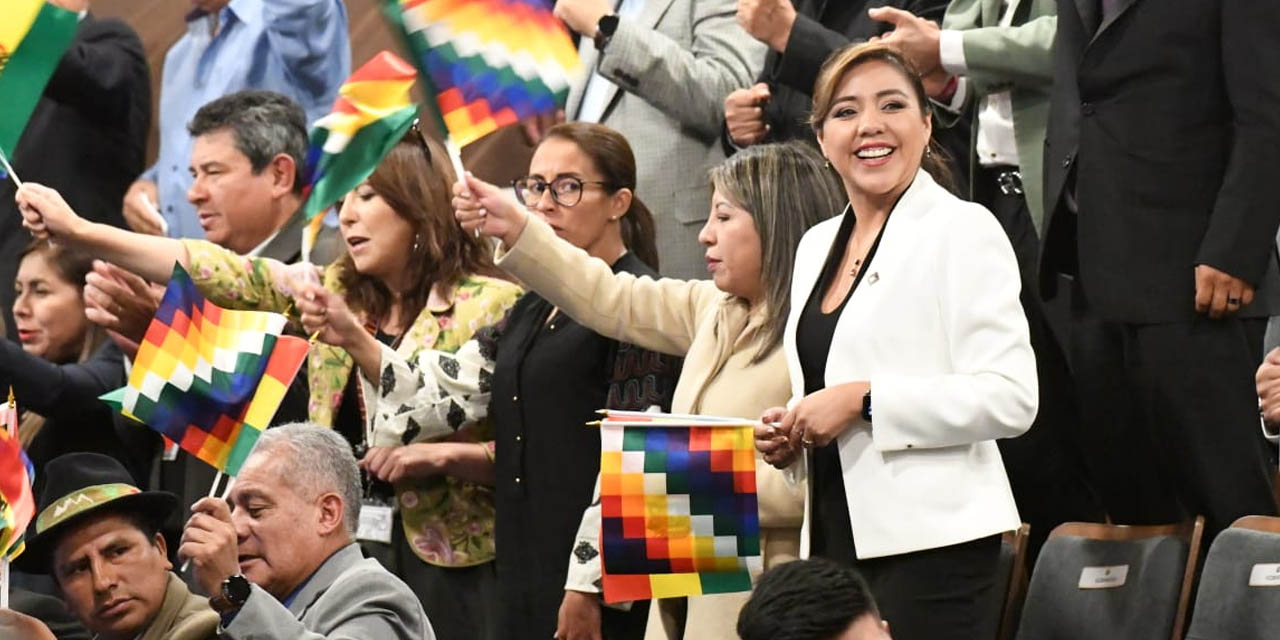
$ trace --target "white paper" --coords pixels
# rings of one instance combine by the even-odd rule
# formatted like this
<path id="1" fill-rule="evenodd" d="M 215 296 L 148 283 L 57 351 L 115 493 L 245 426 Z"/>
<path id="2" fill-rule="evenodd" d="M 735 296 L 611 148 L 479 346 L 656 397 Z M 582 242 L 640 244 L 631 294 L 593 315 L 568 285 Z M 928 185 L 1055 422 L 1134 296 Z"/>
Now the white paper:
<path id="1" fill-rule="evenodd" d="M 1122 587 L 1126 582 L 1129 565 L 1086 567 L 1082 570 L 1079 585 L 1079 589 L 1106 589 Z"/>

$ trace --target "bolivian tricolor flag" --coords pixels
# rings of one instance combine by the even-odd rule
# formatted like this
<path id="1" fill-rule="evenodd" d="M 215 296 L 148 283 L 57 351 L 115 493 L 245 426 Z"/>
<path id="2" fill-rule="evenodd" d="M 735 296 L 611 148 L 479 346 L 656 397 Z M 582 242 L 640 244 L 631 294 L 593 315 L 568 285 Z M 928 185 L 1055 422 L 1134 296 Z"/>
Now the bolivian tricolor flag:
<path id="1" fill-rule="evenodd" d="M 381 160 L 405 134 L 417 116 L 417 108 L 409 101 L 409 91 L 416 77 L 414 67 L 388 51 L 383 51 L 354 72 L 342 87 L 330 113 L 315 123 L 310 134 L 307 164 L 304 213 L 309 221 L 335 203 L 369 176 Z"/>
<path id="2" fill-rule="evenodd" d="M 6 157 L 12 158 L 13 151 L 48 81 L 75 35 L 78 23 L 78 14 L 47 4 L 42 0 L 1 0 L 0 5 L 0 108 L 0 149 Z"/>

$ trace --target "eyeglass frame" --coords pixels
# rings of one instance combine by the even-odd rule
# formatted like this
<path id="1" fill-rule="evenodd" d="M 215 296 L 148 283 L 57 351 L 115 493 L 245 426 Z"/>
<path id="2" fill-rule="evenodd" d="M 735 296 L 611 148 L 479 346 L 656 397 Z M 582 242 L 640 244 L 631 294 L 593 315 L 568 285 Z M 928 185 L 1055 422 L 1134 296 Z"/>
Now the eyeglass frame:
<path id="1" fill-rule="evenodd" d="M 544 185 L 544 193 L 550 192 L 553 203 L 566 207 L 573 207 L 580 203 L 585 191 L 584 187 L 588 185 L 599 185 L 603 188 L 607 189 L 613 186 L 611 182 L 596 180 L 586 180 L 570 175 L 561 175 L 550 181 L 525 175 L 512 180 L 511 185 L 519 202 L 526 207 L 532 206 L 541 200 L 542 194 L 538 194 L 537 198 L 527 202 L 521 194 L 521 188 L 524 183 L 534 180 Z M 566 203 L 560 200 L 553 185 L 564 180 L 578 183 L 578 199 L 572 203 Z"/>

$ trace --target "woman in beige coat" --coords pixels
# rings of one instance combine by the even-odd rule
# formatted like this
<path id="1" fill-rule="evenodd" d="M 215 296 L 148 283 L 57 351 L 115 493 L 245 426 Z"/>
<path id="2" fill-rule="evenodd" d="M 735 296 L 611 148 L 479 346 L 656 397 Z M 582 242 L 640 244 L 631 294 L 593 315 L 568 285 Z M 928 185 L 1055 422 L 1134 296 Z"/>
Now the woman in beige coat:
<path id="1" fill-rule="evenodd" d="M 741 152 L 710 172 L 714 191 L 708 221 L 699 234 L 712 280 L 679 281 L 612 273 L 608 266 L 555 236 L 554 231 L 493 186 L 469 176 L 454 191 L 458 219 L 467 231 L 477 229 L 502 241 L 504 249 L 498 264 L 580 323 L 606 336 L 656 351 L 686 357 L 671 410 L 757 419 L 765 408 L 786 402 L 791 396 L 781 344 L 782 331 L 789 309 L 789 284 L 798 240 L 807 228 L 838 211 L 845 202 L 832 173 L 809 147 L 799 144 L 761 145 Z M 764 463 L 757 470 L 762 545 L 765 567 L 797 557 L 804 493 Z M 748 595 L 744 593 L 690 598 L 686 620 L 677 620 L 668 607 L 650 616 L 649 637 L 732 638 L 738 611 Z M 573 554 L 557 638 L 599 637 L 599 554 Z M 576 546 L 598 544 L 599 504 L 587 509 Z"/>

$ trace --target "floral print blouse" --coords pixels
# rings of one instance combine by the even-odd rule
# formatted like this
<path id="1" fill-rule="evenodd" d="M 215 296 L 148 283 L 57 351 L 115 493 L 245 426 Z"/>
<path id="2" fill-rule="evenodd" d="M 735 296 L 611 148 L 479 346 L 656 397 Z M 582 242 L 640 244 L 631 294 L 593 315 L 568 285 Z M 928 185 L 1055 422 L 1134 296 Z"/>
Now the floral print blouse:
<path id="1" fill-rule="evenodd" d="M 435 566 L 460 567 L 482 564 L 494 559 L 494 507 L 491 487 L 442 475 L 423 482 L 396 484 L 395 491 L 407 541 L 420 559 Z M 524 291 L 516 284 L 483 276 L 467 276 L 447 287 L 434 286 L 427 304 L 394 350 L 383 345 L 382 374 L 377 386 L 358 373 L 362 397 L 372 399 L 393 395 L 405 375 L 415 379 L 422 374 L 406 362 L 414 362 L 420 350 L 453 352 L 469 340 L 475 331 L 500 321 Z M 297 319 L 291 301 L 288 266 L 274 260 L 241 256 L 206 241 L 184 240 L 189 258 L 188 272 L 207 299 L 223 307 L 280 312 Z M 407 406 L 396 412 L 366 411 L 365 437 L 371 446 L 394 446 L 429 441 L 483 442 L 492 440 L 491 429 L 485 420 L 449 419 L 449 407 L 445 406 L 441 418 L 431 419 L 431 412 L 412 411 Z M 309 420 L 332 428 L 348 380 L 355 369 L 352 357 L 342 348 L 316 343 L 308 353 Z M 325 288 L 341 294 L 338 264 L 325 268 L 321 279 Z M 371 408 L 385 404 L 377 401 L 366 403 Z"/>

